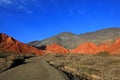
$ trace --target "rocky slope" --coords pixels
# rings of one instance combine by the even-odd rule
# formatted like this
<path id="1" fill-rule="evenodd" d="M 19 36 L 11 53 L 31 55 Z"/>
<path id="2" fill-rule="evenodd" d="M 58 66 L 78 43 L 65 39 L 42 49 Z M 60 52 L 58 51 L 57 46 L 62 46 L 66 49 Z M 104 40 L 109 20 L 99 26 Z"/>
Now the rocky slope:
<path id="1" fill-rule="evenodd" d="M 120 38 L 116 39 L 114 43 L 107 49 L 107 51 L 113 54 L 120 54 Z"/>
<path id="2" fill-rule="evenodd" d="M 101 52 L 108 52 L 112 54 L 120 54 L 120 38 L 117 39 L 113 42 L 112 43 L 108 42 L 104 43 L 100 45 L 96 45 L 96 44 L 92 42 L 88 42 L 81 44 L 77 47 L 71 50 L 70 53 L 78 53 L 82 54 L 80 53 L 85 54 L 95 54 Z"/>
<path id="3" fill-rule="evenodd" d="M 84 43 L 75 48 L 76 49 L 71 50 L 71 53 L 79 53 L 92 54 L 96 53 L 98 48 L 96 45 L 96 44 L 89 42 L 85 42 L 87 43 Z"/>
<path id="4" fill-rule="evenodd" d="M 105 29 L 93 32 L 91 32 L 79 35 L 74 34 L 66 32 L 62 33 L 51 38 L 46 39 L 41 41 L 34 41 L 28 44 L 31 45 L 39 47 L 45 45 L 49 48 L 45 51 L 47 52 L 47 50 L 54 53 L 54 52 L 57 53 L 63 53 L 67 52 L 72 53 L 80 53 L 89 54 L 93 54 L 101 52 L 109 52 L 113 54 L 117 54 L 120 53 L 120 48 L 119 50 L 120 45 L 118 37 L 119 39 L 120 37 L 120 28 L 108 28 L 110 29 Z M 53 44 L 56 43 L 57 45 Z M 64 50 L 63 48 L 64 46 Z"/>
<path id="5" fill-rule="evenodd" d="M 70 51 L 70 53 L 74 53 L 85 54 L 95 54 L 101 52 L 109 52 L 109 50 L 106 49 L 109 49 L 110 45 L 106 44 L 103 44 L 99 45 L 99 46 L 94 43 L 90 42 L 85 42 L 87 43 L 84 43 L 75 48 Z M 112 52 L 110 52 L 110 53 L 111 53 Z"/>
<path id="6" fill-rule="evenodd" d="M 43 53 L 42 51 L 35 48 L 31 46 L 29 46 L 16 40 L 13 38 L 5 34 L 1 33 L 0 34 L 0 49 L 3 51 L 7 51 L 19 53 L 34 53 L 40 55 Z"/>
<path id="7" fill-rule="evenodd" d="M 94 32 L 84 33 L 86 34 L 81 34 L 78 36 L 84 40 L 84 42 L 93 42 L 99 45 L 99 44 L 107 42 L 115 42 L 113 41 L 120 37 L 120 28 L 109 28 L 107 29 L 99 30 Z"/>
<path id="8" fill-rule="evenodd" d="M 44 40 L 37 42 L 39 41 L 35 41 L 28 43 L 30 45 L 39 47 L 40 46 L 47 45 L 51 44 L 56 43 L 68 49 L 71 49 L 76 47 L 76 45 L 77 47 L 79 42 L 80 44 L 80 40 L 79 36 L 78 36 L 75 34 L 67 32 L 62 32 L 64 33 L 61 33 L 57 35 L 50 38 L 48 38 Z"/>
<path id="9" fill-rule="evenodd" d="M 120 28 L 109 28 L 107 29 L 100 30 L 93 32 L 91 32 L 83 34 L 77 35 L 72 33 L 66 32 L 64 32 L 62 33 L 47 39 L 40 41 L 35 41 L 28 43 L 30 45 L 39 47 L 39 46 L 51 44 L 56 43 L 68 49 L 73 49 L 80 45 L 81 44 L 87 42 L 93 42 L 98 45 L 108 42 L 112 43 L 113 41 L 114 43 L 114 40 L 120 37 Z"/>
<path id="10" fill-rule="evenodd" d="M 46 49 L 46 53 L 64 53 L 62 54 L 70 53 L 68 52 L 70 51 L 65 48 L 55 43 L 54 44 L 48 45 L 47 45 Z"/>

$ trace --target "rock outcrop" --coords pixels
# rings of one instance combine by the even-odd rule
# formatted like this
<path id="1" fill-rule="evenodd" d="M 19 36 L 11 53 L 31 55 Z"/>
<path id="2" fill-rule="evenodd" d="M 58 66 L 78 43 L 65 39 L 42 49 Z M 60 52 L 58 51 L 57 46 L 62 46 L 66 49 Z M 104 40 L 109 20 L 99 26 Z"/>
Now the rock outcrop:
<path id="1" fill-rule="evenodd" d="M 97 46 L 93 43 L 89 42 L 85 42 L 87 43 L 84 43 L 72 50 L 71 49 L 71 53 L 81 53 L 88 54 L 92 54 L 96 53 L 97 49 Z"/>
<path id="2" fill-rule="evenodd" d="M 94 44 L 96 43 L 88 42 L 84 43 L 79 45 L 79 46 L 74 49 L 73 49 L 69 52 L 74 53 L 87 54 L 95 54 L 101 52 L 108 52 L 112 54 L 120 54 L 120 38 L 116 39 L 113 43 L 109 42 L 108 42 L 98 45 Z"/>
<path id="3" fill-rule="evenodd" d="M 69 52 L 70 51 L 65 48 L 55 43 L 54 44 L 48 45 L 47 44 L 46 51 L 48 53 L 61 53 L 65 54 Z"/>
<path id="4" fill-rule="evenodd" d="M 113 54 L 120 54 L 120 38 L 119 38 L 116 40 L 115 41 L 107 50 L 109 52 Z"/>
<path id="5" fill-rule="evenodd" d="M 4 51 L 8 51 L 18 53 L 34 53 L 38 55 L 44 54 L 43 53 L 40 49 L 39 51 L 38 49 L 31 46 L 29 46 L 16 40 L 13 38 L 5 34 L 1 33 L 0 34 L 0 49 Z"/>

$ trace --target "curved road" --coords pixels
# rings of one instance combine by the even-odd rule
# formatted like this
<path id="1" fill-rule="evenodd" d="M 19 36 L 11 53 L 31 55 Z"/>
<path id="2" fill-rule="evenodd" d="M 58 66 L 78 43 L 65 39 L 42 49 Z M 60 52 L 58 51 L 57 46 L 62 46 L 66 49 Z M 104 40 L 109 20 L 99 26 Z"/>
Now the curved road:
<path id="1" fill-rule="evenodd" d="M 40 58 L 41 57 L 33 57 L 35 58 L 31 58 L 26 60 L 26 64 L 21 65 L 17 67 L 10 69 L 4 72 L 0 73 L 0 80 L 66 80 L 62 74 L 53 67 L 51 66 Z"/>

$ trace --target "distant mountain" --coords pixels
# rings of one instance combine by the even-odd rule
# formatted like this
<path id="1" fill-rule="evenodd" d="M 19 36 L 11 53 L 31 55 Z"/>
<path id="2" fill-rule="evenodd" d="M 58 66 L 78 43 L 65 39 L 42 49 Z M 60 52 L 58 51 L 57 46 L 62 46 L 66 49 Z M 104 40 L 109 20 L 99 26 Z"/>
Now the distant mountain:
<path id="1" fill-rule="evenodd" d="M 47 45 L 51 44 L 56 43 L 66 48 L 70 49 L 75 48 L 78 44 L 79 42 L 80 44 L 80 39 L 78 35 L 71 33 L 67 32 L 63 32 L 63 33 L 57 35 L 47 39 L 40 41 L 35 42 L 37 41 L 35 41 L 28 43 L 30 45 L 39 47 L 40 46 Z"/>
<path id="2" fill-rule="evenodd" d="M 110 29 L 98 30 L 100 31 L 91 32 L 83 34 L 77 35 L 72 33 L 66 32 L 62 33 L 47 39 L 40 41 L 34 41 L 29 43 L 29 45 L 27 45 L 18 41 L 11 37 L 5 34 L 0 33 L 0 50 L 13 52 L 20 53 L 37 53 L 35 54 L 40 55 L 44 53 L 61 53 L 65 54 L 68 53 L 91 54 L 95 54 L 101 52 L 110 52 L 112 54 L 120 54 L 120 28 L 108 28 Z"/>
<path id="3" fill-rule="evenodd" d="M 40 47 L 39 46 L 47 45 L 51 44 L 56 43 L 68 49 L 73 49 L 75 48 L 81 44 L 87 42 L 93 42 L 98 45 L 102 44 L 103 43 L 109 42 L 111 43 L 115 41 L 116 39 L 120 37 L 120 28 L 109 28 L 107 29 L 100 30 L 93 32 L 91 32 L 83 34 L 77 35 L 72 33 L 66 32 L 64 32 L 62 33 L 47 39 L 40 41 L 35 41 L 28 43 L 29 45 L 34 46 Z"/>
<path id="4" fill-rule="evenodd" d="M 31 46 L 29 46 L 16 40 L 13 38 L 5 34 L 1 33 L 0 34 L 0 50 L 8 52 L 22 53 L 28 54 L 26 53 L 34 53 L 38 55 L 44 54 L 43 53 L 40 49 L 39 51 L 38 49 Z"/>
<path id="5" fill-rule="evenodd" d="M 78 36 L 84 40 L 83 42 L 93 42 L 97 44 L 100 44 L 106 42 L 113 42 L 118 38 L 120 37 L 120 28 L 110 28 L 106 29 L 100 30 L 94 32 L 84 33 L 86 34 L 81 34 Z"/>

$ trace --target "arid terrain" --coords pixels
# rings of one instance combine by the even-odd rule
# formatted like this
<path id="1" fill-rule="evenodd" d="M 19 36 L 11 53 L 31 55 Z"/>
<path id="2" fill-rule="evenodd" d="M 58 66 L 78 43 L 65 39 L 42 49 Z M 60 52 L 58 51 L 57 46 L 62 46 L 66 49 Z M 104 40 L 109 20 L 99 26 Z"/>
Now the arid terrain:
<path id="1" fill-rule="evenodd" d="M 119 77 L 120 71 L 120 55 L 112 55 L 108 53 L 88 54 L 61 54 L 49 53 L 42 56 L 41 57 L 30 54 L 28 55 L 18 55 L 11 53 L 13 54 L 5 55 L 1 55 L 0 60 L 0 80 L 8 80 L 12 79 L 21 80 L 28 80 L 26 79 L 32 80 L 36 79 L 37 80 L 120 80 L 120 75 Z M 49 74 L 45 72 L 48 70 L 50 72 Z M 53 78 L 53 77 L 57 76 L 57 78 Z M 20 76 L 22 78 L 17 78 Z M 50 76 L 53 76 L 51 79 Z M 46 75 L 47 77 L 44 76 Z M 45 68 L 47 69 L 44 69 Z M 30 75 L 32 76 L 29 76 Z"/>
<path id="2" fill-rule="evenodd" d="M 28 59 L 23 59 L 24 61 L 24 63 L 18 65 L 20 66 L 9 67 L 9 69 L 0 73 L 0 80 L 65 80 L 67 79 L 63 76 L 62 75 L 62 74 L 53 67 L 51 66 L 47 63 L 40 58 L 42 57 L 35 57 Z M 18 63 L 21 61 L 16 62 Z M 14 64 L 16 63 L 14 62 L 13 62 Z"/>
<path id="3" fill-rule="evenodd" d="M 100 54 L 93 55 L 89 54 L 91 55 L 83 54 L 70 54 L 66 55 L 58 54 L 48 54 L 41 57 L 47 61 L 47 62 L 55 67 L 68 74 L 69 74 L 70 77 L 71 75 L 71 79 L 69 80 L 120 80 L 120 55 L 110 55 L 107 53 L 98 53 Z"/>
<path id="4" fill-rule="evenodd" d="M 109 28 L 111 29 L 106 29 L 94 32 L 77 35 L 70 33 L 62 33 L 51 38 L 40 41 L 33 41 L 27 44 L 21 42 L 3 33 L 0 33 L 0 80 L 120 80 L 120 29 L 118 28 Z"/>

